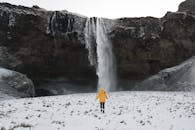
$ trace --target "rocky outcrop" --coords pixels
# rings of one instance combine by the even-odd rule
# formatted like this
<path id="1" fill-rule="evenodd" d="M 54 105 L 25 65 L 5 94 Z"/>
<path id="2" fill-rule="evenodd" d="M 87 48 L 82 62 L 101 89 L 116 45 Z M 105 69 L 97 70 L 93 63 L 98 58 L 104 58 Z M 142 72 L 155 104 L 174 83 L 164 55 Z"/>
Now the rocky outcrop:
<path id="1" fill-rule="evenodd" d="M 0 100 L 10 98 L 29 97 L 35 96 L 35 91 L 34 86 L 31 80 L 27 78 L 27 76 L 17 72 L 2 68 L 0 68 Z"/>
<path id="2" fill-rule="evenodd" d="M 85 40 L 84 35 L 85 29 L 86 17 L 75 14 L 65 11 L 47 11 L 36 6 L 29 8 L 21 6 L 16 6 L 5 3 L 0 3 L 0 66 L 14 70 L 25 74 L 34 81 L 35 85 L 46 79 L 53 79 L 58 77 L 62 77 L 67 80 L 75 82 L 80 81 L 88 83 L 97 79 L 95 72 L 95 67 L 90 66 L 88 58 L 88 51 L 85 47 Z M 119 82 L 120 84 L 120 80 L 141 80 L 156 73 L 165 68 L 171 67 L 176 65 L 187 59 L 195 54 L 195 21 L 193 0 L 187 0 L 181 4 L 178 12 L 169 12 L 162 18 L 145 17 L 139 18 L 123 18 L 112 20 L 106 19 L 107 25 L 111 26 L 108 31 L 108 36 L 112 42 L 113 46 L 113 50 L 116 58 Z"/>
<path id="3" fill-rule="evenodd" d="M 137 84 L 132 90 L 146 90 L 155 91 L 153 90 L 160 91 L 195 91 L 195 80 L 194 82 L 195 74 L 195 70 L 194 72 L 195 66 L 195 57 L 192 57 L 179 65 L 169 68 L 165 69 L 161 71 L 157 74 L 152 76 Z"/>
<path id="4" fill-rule="evenodd" d="M 181 12 L 185 12 L 191 14 L 195 14 L 195 1 L 193 0 L 187 0 L 183 2 L 179 5 L 179 11 Z"/>

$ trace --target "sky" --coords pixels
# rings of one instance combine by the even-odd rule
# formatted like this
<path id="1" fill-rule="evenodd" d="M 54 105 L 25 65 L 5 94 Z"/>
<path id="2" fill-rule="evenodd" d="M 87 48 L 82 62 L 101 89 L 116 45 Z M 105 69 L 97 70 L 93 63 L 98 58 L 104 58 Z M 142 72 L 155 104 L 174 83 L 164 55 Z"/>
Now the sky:
<path id="1" fill-rule="evenodd" d="M 27 6 L 31 7 L 33 5 L 37 5 L 42 8 L 49 10 L 65 10 L 83 15 L 90 17 L 96 16 L 97 17 L 113 18 L 128 17 L 142 17 L 147 16 L 160 17 L 164 16 L 167 11 L 173 11 L 171 12 L 177 11 L 179 5 L 183 0 L 0 0 L 0 2 L 7 2 L 13 4 Z"/>

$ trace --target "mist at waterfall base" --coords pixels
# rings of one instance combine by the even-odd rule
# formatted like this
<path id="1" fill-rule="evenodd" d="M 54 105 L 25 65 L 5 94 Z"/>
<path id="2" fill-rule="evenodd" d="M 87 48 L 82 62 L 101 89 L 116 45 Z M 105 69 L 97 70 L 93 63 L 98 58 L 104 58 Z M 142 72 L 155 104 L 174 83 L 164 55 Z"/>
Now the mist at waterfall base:
<path id="1" fill-rule="evenodd" d="M 85 93 L 96 92 L 96 88 L 93 86 L 96 86 L 96 82 L 92 81 L 93 82 L 89 83 L 86 81 L 81 80 L 79 81 L 71 81 L 62 77 L 54 79 L 48 79 L 40 82 L 37 86 L 38 89 L 36 89 L 36 96 L 43 96 L 60 95 L 70 94 L 79 93 Z"/>
<path id="2" fill-rule="evenodd" d="M 169 68 L 167 68 L 152 76 L 142 81 L 122 81 L 122 82 L 126 82 L 126 85 L 121 85 L 121 82 L 117 86 L 115 90 L 118 91 L 132 90 L 135 91 L 195 91 L 195 57 L 191 57 L 191 58 L 176 66 Z M 97 88 L 96 87 L 98 83 L 97 83 L 93 81 L 89 84 L 88 81 L 69 81 L 66 79 L 61 78 L 54 80 L 54 79 L 43 82 L 40 86 L 38 86 L 39 90 L 38 91 L 37 96 L 50 95 L 59 95 L 77 93 L 84 93 L 97 92 Z"/>

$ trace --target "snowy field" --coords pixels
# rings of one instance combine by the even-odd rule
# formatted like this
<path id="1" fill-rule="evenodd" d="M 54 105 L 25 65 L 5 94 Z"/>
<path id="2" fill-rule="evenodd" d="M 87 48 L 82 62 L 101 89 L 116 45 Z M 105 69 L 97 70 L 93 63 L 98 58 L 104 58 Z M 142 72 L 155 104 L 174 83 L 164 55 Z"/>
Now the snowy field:
<path id="1" fill-rule="evenodd" d="M 46 97 L 34 98 L 22 99 L 8 100 L 0 101 L 0 129 L 3 130 L 62 130 L 195 130 L 195 92 L 118 92 L 114 93 L 109 93 L 109 99 L 106 105 L 106 111 L 103 115 L 99 110 L 99 105 L 98 101 L 95 101 L 95 93 L 85 94 L 77 94 L 61 96 Z"/>

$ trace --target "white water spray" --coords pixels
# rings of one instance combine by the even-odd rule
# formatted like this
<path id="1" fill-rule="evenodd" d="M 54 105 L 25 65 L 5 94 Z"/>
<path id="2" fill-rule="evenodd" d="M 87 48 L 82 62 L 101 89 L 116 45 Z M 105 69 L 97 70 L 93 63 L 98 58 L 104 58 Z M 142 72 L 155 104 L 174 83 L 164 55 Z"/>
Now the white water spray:
<path id="1" fill-rule="evenodd" d="M 96 65 L 96 73 L 98 76 L 98 89 L 103 88 L 107 91 L 114 91 L 116 88 L 116 67 L 115 60 L 112 49 L 112 45 L 109 39 L 108 38 L 106 30 L 106 26 L 103 19 L 99 18 L 95 19 L 94 18 L 92 19 L 88 19 L 86 23 L 85 36 L 86 43 L 86 47 L 89 51 L 89 60 L 91 65 Z M 97 60 L 97 64 L 96 62 Z"/>

